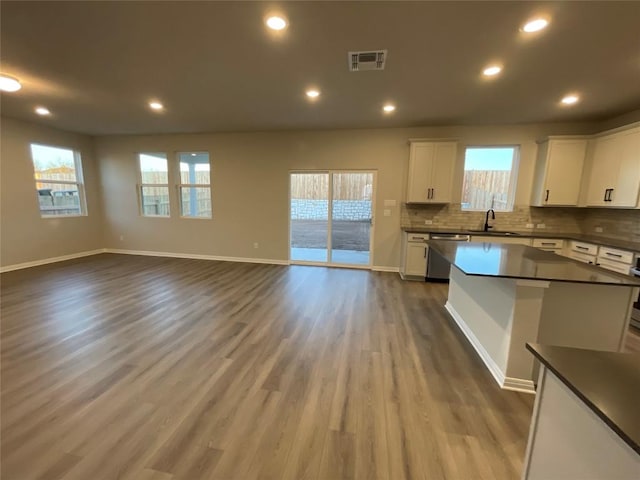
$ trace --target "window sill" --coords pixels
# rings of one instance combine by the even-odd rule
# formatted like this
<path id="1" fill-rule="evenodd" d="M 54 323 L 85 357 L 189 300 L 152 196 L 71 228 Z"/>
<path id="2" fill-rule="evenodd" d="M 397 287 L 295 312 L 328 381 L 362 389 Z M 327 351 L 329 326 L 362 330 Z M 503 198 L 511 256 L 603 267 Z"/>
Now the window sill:
<path id="1" fill-rule="evenodd" d="M 203 217 L 185 216 L 181 216 L 178 218 L 188 220 L 211 220 L 214 218 L 212 217 Z"/>

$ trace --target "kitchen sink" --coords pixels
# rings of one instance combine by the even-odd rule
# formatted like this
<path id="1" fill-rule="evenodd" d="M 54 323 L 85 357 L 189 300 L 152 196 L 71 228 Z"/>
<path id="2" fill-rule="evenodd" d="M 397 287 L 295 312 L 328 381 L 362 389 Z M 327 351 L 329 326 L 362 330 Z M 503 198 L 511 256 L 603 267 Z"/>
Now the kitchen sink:
<path id="1" fill-rule="evenodd" d="M 489 235 L 513 236 L 518 236 L 522 234 L 516 232 L 500 231 L 492 230 L 488 231 L 480 230 L 467 230 L 468 233 L 482 234 Z"/>

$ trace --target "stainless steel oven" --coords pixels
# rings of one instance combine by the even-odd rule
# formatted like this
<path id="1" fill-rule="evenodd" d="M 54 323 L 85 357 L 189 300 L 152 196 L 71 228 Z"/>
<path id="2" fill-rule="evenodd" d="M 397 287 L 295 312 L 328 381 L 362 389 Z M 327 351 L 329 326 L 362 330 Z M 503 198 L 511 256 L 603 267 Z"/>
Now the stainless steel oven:
<path id="1" fill-rule="evenodd" d="M 639 295 L 635 302 L 634 302 L 631 314 L 631 323 L 635 328 L 640 328 L 640 293 Z M 631 274 L 636 277 L 640 278 L 640 259 L 638 259 L 638 265 L 630 270 Z"/>

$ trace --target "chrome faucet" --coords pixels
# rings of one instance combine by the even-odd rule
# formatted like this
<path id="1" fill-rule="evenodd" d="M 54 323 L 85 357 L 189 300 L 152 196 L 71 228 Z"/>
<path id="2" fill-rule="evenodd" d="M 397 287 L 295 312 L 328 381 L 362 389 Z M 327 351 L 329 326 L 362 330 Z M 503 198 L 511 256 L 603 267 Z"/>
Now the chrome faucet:
<path id="1" fill-rule="evenodd" d="M 495 213 L 493 209 L 491 207 L 486 213 L 484 228 L 484 231 L 487 232 L 493 227 L 489 225 L 488 220 L 489 222 L 489 213 L 493 214 L 492 215 L 492 219 L 495 220 Z"/>

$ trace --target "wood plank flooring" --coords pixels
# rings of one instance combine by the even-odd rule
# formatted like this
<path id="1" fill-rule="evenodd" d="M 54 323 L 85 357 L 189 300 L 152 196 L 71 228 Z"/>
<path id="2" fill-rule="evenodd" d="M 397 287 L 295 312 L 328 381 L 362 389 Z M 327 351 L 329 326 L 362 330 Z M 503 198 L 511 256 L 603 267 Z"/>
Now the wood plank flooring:
<path id="1" fill-rule="evenodd" d="M 7 480 L 180 479 L 514 479 L 520 476 L 534 396 L 500 390 L 480 360 L 445 312 L 446 285 L 402 282 L 397 274 L 300 266 L 288 267 L 104 254 L 84 259 L 2 274 L 1 431 L 2 478 Z"/>

